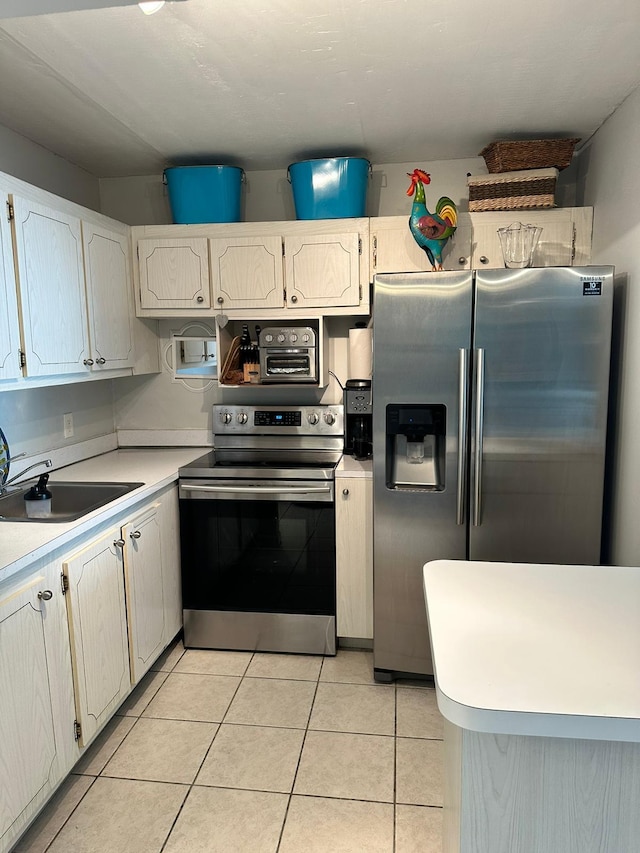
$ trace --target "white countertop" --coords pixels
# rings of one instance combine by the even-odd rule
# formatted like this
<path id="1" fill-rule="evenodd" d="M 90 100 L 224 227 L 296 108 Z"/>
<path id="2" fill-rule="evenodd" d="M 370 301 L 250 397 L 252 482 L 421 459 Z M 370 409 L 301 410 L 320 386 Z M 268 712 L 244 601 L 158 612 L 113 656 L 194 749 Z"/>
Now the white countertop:
<path id="1" fill-rule="evenodd" d="M 424 565 L 424 586 L 430 629 L 438 705 L 444 716 L 458 727 L 476 731 L 540 736 L 640 742 L 640 567 L 539 565 L 439 560 Z"/>
<path id="2" fill-rule="evenodd" d="M 52 472 L 50 484 L 53 491 L 56 481 L 127 482 L 141 482 L 145 484 L 104 507 L 92 512 L 75 521 L 67 523 L 10 522 L 0 522 L 0 581 L 19 571 L 37 559 L 70 542 L 96 525 L 113 517 L 132 506 L 151 496 L 161 488 L 177 480 L 178 468 L 196 458 L 211 448 L 187 448 L 151 449 L 122 449 L 99 455 Z"/>

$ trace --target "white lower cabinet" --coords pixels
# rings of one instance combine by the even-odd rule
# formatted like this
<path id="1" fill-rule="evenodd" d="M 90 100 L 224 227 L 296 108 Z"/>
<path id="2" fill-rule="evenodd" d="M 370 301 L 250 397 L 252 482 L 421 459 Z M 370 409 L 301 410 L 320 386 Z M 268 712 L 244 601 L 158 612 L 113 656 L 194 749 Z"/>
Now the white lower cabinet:
<path id="1" fill-rule="evenodd" d="M 136 516 L 122 528 L 122 536 L 125 572 L 129 643 L 129 660 L 132 684 L 136 684 L 145 673 L 164 648 L 165 620 L 164 593 L 162 571 L 162 549 L 159 512 L 159 504 L 154 504 Z"/>
<path id="2" fill-rule="evenodd" d="M 162 580 L 164 603 L 164 646 L 166 647 L 181 629 L 183 620 L 181 587 L 181 566 L 179 528 L 179 510 L 178 487 L 174 485 L 165 491 L 162 495 L 159 502 L 159 511 L 162 555 Z"/>
<path id="3" fill-rule="evenodd" d="M 177 486 L 173 484 L 158 493 L 157 498 L 102 529 L 98 535 L 88 535 L 66 554 L 61 551 L 0 583 L 0 853 L 6 853 L 49 798 L 89 744 L 180 629 L 181 616 Z"/>
<path id="4" fill-rule="evenodd" d="M 66 559 L 62 566 L 68 589 L 66 597 L 67 602 L 75 694 L 79 744 L 84 747 L 112 715 L 130 691 L 130 677 L 123 566 L 123 549 L 119 546 L 121 526 L 115 526 Z"/>
<path id="5" fill-rule="evenodd" d="M 31 570 L 0 584 L 0 851 L 8 850 L 27 825 L 44 804 L 73 764 L 77 751 L 73 732 L 74 709 L 66 614 L 58 564 L 42 562 Z"/>
<path id="6" fill-rule="evenodd" d="M 371 477 L 338 477 L 336 479 L 336 543 L 337 633 L 339 638 L 373 639 L 373 486 Z"/>
<path id="7" fill-rule="evenodd" d="M 157 499 L 109 529 L 64 560 L 63 571 L 68 589 L 67 598 L 79 741 L 82 747 L 88 743 L 147 671 L 181 627 L 180 579 L 177 511 L 177 487 L 173 486 L 161 493 Z"/>

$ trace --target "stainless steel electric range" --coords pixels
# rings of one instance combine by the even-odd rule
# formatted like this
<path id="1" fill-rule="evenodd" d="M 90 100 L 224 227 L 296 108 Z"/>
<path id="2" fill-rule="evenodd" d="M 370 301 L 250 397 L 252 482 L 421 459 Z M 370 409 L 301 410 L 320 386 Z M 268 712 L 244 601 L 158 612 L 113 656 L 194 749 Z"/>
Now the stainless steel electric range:
<path id="1" fill-rule="evenodd" d="M 336 613 L 334 475 L 344 445 L 343 406 L 215 406 L 213 410 L 214 450 L 179 470 L 184 641 L 186 647 L 336 654 Z"/>

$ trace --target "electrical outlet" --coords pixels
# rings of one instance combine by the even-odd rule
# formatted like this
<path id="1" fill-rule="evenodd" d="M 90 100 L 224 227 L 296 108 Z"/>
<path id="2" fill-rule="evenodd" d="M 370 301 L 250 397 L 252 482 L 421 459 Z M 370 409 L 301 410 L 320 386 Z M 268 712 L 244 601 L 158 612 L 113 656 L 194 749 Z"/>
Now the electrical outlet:
<path id="1" fill-rule="evenodd" d="M 64 437 L 69 438 L 74 435 L 73 416 L 71 412 L 63 415 L 64 429 Z"/>

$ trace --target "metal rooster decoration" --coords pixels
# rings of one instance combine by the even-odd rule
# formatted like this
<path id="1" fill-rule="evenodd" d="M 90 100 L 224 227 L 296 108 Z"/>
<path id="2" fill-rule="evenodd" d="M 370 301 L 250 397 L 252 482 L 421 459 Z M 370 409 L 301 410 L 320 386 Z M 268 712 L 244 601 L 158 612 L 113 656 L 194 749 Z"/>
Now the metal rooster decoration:
<path id="1" fill-rule="evenodd" d="M 424 186 L 430 184 L 430 175 L 419 169 L 414 169 L 413 173 L 406 173 L 411 179 L 411 184 L 407 191 L 407 195 L 411 196 L 415 194 L 409 224 L 410 230 L 417 243 L 426 253 L 431 264 L 432 271 L 442 270 L 442 252 L 450 237 L 455 233 L 457 225 L 457 209 L 455 204 L 449 197 L 441 197 L 437 203 L 435 214 L 429 212 L 426 206 L 425 191 Z"/>

